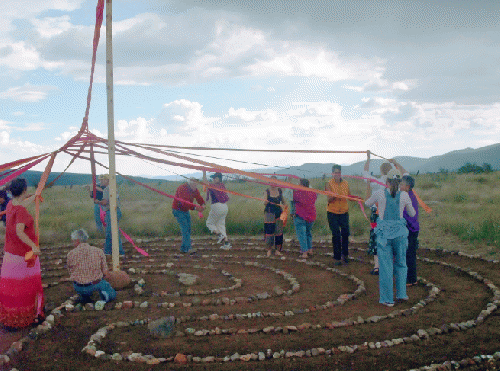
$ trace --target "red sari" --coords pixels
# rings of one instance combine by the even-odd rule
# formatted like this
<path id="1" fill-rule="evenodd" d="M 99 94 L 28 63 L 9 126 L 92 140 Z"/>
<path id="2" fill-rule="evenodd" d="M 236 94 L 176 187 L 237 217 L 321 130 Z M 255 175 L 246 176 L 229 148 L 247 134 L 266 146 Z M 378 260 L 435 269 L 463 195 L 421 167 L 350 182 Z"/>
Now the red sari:
<path id="1" fill-rule="evenodd" d="M 3 260 L 0 275 L 0 323 L 9 327 L 20 328 L 28 326 L 34 322 L 37 316 L 43 317 L 44 301 L 39 258 L 37 256 L 34 266 L 29 267 L 24 258 L 25 254 L 32 249 L 18 238 L 16 232 L 16 225 L 22 222 L 25 226 L 25 233 L 35 242 L 34 220 L 24 206 L 18 205 L 14 206 L 10 201 L 6 210 L 7 214 L 6 233 Z"/>

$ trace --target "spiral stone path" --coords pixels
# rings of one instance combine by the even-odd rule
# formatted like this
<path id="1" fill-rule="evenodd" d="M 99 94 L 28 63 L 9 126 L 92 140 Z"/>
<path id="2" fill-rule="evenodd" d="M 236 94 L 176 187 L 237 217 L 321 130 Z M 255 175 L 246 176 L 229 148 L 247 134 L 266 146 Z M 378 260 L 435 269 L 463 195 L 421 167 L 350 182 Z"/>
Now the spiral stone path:
<path id="1" fill-rule="evenodd" d="M 235 238 L 232 250 L 220 250 L 214 240 L 204 238 L 194 240 L 195 256 L 184 256 L 178 252 L 179 238 L 138 240 L 140 246 L 149 252 L 149 258 L 137 256 L 126 246 L 128 257 L 122 265 L 134 282 L 129 288 L 119 291 L 116 300 L 102 307 L 77 304 L 64 264 L 69 246 L 46 247 L 42 263 L 47 307 L 50 313 L 43 325 L 15 333 L 2 333 L 0 345 L 0 370 L 59 370 L 63 369 L 100 370 L 165 370 L 190 368 L 204 370 L 308 370 L 409 370 L 496 369 L 500 367 L 500 325 L 497 308 L 500 303 L 500 262 L 443 250 L 418 249 L 419 285 L 407 288 L 410 300 L 388 308 L 378 304 L 378 278 L 369 274 L 371 267 L 365 244 L 351 244 L 351 260 L 348 265 L 333 266 L 329 242 L 322 240 L 314 241 L 315 255 L 307 260 L 298 258 L 298 247 L 296 241 L 287 241 L 284 257 L 267 257 L 261 238 Z M 165 320 L 171 327 L 151 330 Z"/>

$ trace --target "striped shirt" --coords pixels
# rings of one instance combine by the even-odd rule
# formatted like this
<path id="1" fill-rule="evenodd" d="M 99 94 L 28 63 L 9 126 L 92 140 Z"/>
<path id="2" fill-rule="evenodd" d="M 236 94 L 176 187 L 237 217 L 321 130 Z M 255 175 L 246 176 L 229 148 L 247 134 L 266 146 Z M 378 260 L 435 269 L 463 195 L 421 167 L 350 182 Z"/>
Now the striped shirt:
<path id="1" fill-rule="evenodd" d="M 79 284 L 87 284 L 96 281 L 101 280 L 108 271 L 106 260 L 103 250 L 85 243 L 81 243 L 78 247 L 70 251 L 67 255 L 67 266 L 70 273 L 70 279 Z"/>

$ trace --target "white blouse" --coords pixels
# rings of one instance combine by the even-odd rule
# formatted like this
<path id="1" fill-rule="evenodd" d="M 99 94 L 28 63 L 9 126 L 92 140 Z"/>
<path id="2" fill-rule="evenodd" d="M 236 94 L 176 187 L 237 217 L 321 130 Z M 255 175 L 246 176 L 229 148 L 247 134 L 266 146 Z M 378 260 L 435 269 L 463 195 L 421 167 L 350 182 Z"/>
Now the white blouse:
<path id="1" fill-rule="evenodd" d="M 383 221 L 386 205 L 386 201 L 385 190 L 380 190 L 375 192 L 372 196 L 365 201 L 365 205 L 369 206 L 373 206 L 374 204 L 378 204 L 378 215 Z M 416 213 L 415 209 L 413 208 L 411 200 L 407 192 L 403 191 L 400 191 L 401 194 L 400 197 L 399 209 L 400 213 L 400 218 L 403 218 L 403 212 L 405 208 L 407 212 L 410 217 L 415 217 Z"/>

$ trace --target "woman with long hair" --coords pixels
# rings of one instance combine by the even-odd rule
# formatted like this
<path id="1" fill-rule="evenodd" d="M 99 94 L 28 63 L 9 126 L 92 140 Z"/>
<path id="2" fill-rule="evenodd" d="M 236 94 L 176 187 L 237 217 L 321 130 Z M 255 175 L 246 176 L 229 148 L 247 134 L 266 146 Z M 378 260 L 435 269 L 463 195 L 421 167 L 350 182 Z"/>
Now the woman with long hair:
<path id="1" fill-rule="evenodd" d="M 409 300 L 406 292 L 407 267 L 406 262 L 406 253 L 408 245 L 408 230 L 406 226 L 406 221 L 403 216 L 404 210 L 411 216 L 415 216 L 415 210 L 409 197 L 407 192 L 399 191 L 399 186 L 401 179 L 401 174 L 397 169 L 393 169 L 388 172 L 386 182 L 388 189 L 380 190 L 376 192 L 368 199 L 364 202 L 368 207 L 378 203 L 378 216 L 376 231 L 377 251 L 379 259 L 379 277 L 380 303 L 391 308 L 394 304 L 393 279 L 395 277 L 396 293 L 396 298 L 399 302 Z"/>
<path id="2" fill-rule="evenodd" d="M 25 179 L 16 179 L 11 182 L 10 188 L 13 198 L 6 207 L 6 231 L 3 261 L 0 276 L 0 322 L 8 329 L 13 329 L 26 327 L 32 324 L 40 323 L 44 318 L 44 301 L 39 256 L 41 251 L 37 245 L 33 218 L 26 208 L 34 199 L 34 195 L 27 195 L 27 183 Z"/>

